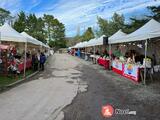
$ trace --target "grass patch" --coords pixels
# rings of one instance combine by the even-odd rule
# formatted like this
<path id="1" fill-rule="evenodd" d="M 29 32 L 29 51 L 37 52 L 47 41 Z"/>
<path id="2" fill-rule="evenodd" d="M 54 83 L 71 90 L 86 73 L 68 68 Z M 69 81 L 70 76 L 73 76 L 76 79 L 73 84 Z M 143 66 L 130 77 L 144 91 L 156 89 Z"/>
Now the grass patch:
<path id="1" fill-rule="evenodd" d="M 23 79 L 23 73 L 19 75 L 18 75 L 16 79 L 14 76 L 0 76 L 0 87 L 2 87 L 13 83 L 19 80 Z M 30 70 L 27 70 L 26 72 L 26 76 L 32 75 L 31 74 L 35 71 Z"/>

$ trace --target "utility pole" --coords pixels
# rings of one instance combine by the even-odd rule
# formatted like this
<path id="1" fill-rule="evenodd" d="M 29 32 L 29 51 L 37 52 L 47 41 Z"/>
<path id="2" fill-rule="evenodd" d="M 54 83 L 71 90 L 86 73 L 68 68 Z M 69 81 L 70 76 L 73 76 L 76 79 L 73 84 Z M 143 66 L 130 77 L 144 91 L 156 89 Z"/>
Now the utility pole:
<path id="1" fill-rule="evenodd" d="M 80 34 L 80 24 L 78 24 L 77 29 L 77 36 L 81 35 Z"/>

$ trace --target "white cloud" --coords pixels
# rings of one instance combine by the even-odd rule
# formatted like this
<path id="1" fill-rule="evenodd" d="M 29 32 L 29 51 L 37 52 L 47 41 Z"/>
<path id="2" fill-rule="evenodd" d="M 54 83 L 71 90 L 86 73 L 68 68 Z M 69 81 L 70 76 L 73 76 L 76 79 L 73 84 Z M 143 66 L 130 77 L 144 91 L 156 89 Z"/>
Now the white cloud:
<path id="1" fill-rule="evenodd" d="M 76 32 L 76 29 L 79 23 L 82 27 L 85 26 L 91 26 L 95 24 L 96 22 L 96 16 L 100 16 L 104 18 L 110 18 L 113 14 L 115 12 L 126 14 L 134 13 L 134 11 L 142 10 L 148 6 L 153 5 L 160 5 L 160 0 L 56 0 L 58 1 L 52 0 L 27 0 L 1 0 L 0 4 L 0 8 L 1 7 L 7 8 L 14 13 L 20 10 L 24 10 L 27 12 L 35 12 L 34 10 L 36 9 L 36 11 L 37 16 L 41 16 L 45 13 L 46 14 L 51 14 L 58 18 L 58 19 L 66 25 L 67 29 L 67 34 L 72 34 L 75 29 Z M 24 1 L 28 3 L 26 6 Z"/>
<path id="2" fill-rule="evenodd" d="M 81 26 L 85 26 L 87 22 L 88 26 L 90 26 L 96 23 L 96 17 L 99 16 L 106 18 L 110 18 L 113 14 L 115 12 L 126 14 L 132 12 L 137 11 L 135 10 L 143 9 L 150 5 L 155 5 L 160 4 L 160 1 L 148 0 L 143 0 L 139 1 L 135 0 L 105 0 L 107 1 L 101 0 L 88 0 L 84 1 L 80 0 L 70 0 L 66 2 L 64 1 L 66 0 L 61 0 L 56 6 L 56 7 L 52 12 L 52 10 L 47 12 L 54 15 L 57 17 L 68 26 L 78 26 L 78 24 L 81 24 Z M 50 7 L 51 9 L 51 6 Z M 92 24 L 89 24 L 90 23 Z M 76 32 L 76 29 L 75 30 Z"/>
<path id="3" fill-rule="evenodd" d="M 18 11 L 19 6 L 21 5 L 20 0 L 1 0 L 0 3 L 0 7 L 8 9 L 9 8 L 11 9 L 9 10 L 14 10 L 12 12 Z"/>

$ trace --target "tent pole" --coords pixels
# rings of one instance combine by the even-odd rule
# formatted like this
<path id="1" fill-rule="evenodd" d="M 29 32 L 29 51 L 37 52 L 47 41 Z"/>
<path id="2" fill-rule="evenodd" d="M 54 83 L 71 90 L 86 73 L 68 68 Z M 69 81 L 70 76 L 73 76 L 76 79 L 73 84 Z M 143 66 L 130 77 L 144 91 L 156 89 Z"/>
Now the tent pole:
<path id="1" fill-rule="evenodd" d="M 147 51 L 148 41 L 146 39 L 145 46 L 145 59 L 144 72 L 144 85 L 146 85 L 146 74 L 147 70 L 146 65 Z"/>
<path id="2" fill-rule="evenodd" d="M 96 50 L 95 52 L 95 46 L 93 46 L 94 50 L 94 56 L 95 54 Z"/>
<path id="3" fill-rule="evenodd" d="M 0 33 L 0 45 L 1 43 L 1 31 Z"/>
<path id="4" fill-rule="evenodd" d="M 85 60 L 88 60 L 86 59 L 87 57 L 87 52 L 86 54 L 87 50 L 86 52 L 86 46 L 85 48 Z"/>
<path id="5" fill-rule="evenodd" d="M 24 77 L 26 77 L 26 63 L 27 59 L 26 61 L 27 57 L 27 42 L 25 42 L 25 51 L 24 64 Z"/>
<path id="6" fill-rule="evenodd" d="M 111 47 L 112 47 L 110 43 L 109 45 L 109 60 L 110 58 L 109 67 L 110 71 L 111 69 L 111 65 L 112 61 L 111 54 Z"/>
<path id="7" fill-rule="evenodd" d="M 94 46 L 93 45 L 94 49 L 94 54 L 93 63 L 97 64 L 96 63 L 96 59 L 95 55 L 96 51 L 96 47 Z"/>

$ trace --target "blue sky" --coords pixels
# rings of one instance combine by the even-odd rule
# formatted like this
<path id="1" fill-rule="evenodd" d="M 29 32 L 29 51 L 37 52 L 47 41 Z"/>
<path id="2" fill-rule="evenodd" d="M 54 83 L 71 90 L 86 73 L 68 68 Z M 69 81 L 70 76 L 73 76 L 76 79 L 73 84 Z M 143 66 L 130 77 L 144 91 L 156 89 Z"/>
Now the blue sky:
<path id="1" fill-rule="evenodd" d="M 96 25 L 97 20 L 97 16 L 104 17 L 102 18 L 110 19 L 114 12 L 121 13 L 119 14 L 124 14 L 125 17 L 128 18 L 131 16 L 135 16 L 140 17 L 145 14 L 149 14 L 149 12 L 146 8 L 147 6 L 160 5 L 160 0 L 0 0 L 0 7 L 10 10 L 13 14 L 15 14 L 22 10 L 28 13 L 34 13 L 38 16 L 42 16 L 44 13 L 53 15 L 66 25 L 66 35 L 68 36 L 72 36 L 76 35 L 78 26 L 80 26 L 80 28 L 81 32 L 85 30 L 88 26 L 90 26 L 94 28 L 97 28 L 97 23 Z"/>

